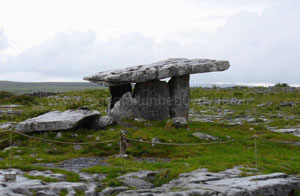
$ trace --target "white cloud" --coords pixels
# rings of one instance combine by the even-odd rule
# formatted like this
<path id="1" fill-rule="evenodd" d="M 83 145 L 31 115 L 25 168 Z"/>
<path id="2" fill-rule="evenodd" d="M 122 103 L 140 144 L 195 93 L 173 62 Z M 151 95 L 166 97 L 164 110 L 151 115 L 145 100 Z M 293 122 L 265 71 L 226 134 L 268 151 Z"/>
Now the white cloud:
<path id="1" fill-rule="evenodd" d="M 92 73 L 109 69 L 118 68 L 127 66 L 153 62 L 167 58 L 176 57 L 222 59 L 230 60 L 232 67 L 228 71 L 220 73 L 199 74 L 192 77 L 192 82 L 197 83 L 215 82 L 274 83 L 278 82 L 299 83 L 300 59 L 298 55 L 300 48 L 300 25 L 298 21 L 300 17 L 299 2 L 290 0 L 284 1 L 245 1 L 231 1 L 231 9 L 239 11 L 234 14 L 225 13 L 226 20 L 223 27 L 219 27 L 215 33 L 203 31 L 202 23 L 203 19 L 197 22 L 197 17 L 193 18 L 191 23 L 183 28 L 178 27 L 170 31 L 170 39 L 165 38 L 157 43 L 156 37 L 143 32 L 118 32 L 120 35 L 110 39 L 102 39 L 98 31 L 79 31 L 75 30 L 63 31 L 46 40 L 27 49 L 15 56 L 8 57 L 5 63 L 0 64 L 1 72 L 0 79 L 24 81 L 38 81 L 61 80 L 79 81 L 85 76 Z M 269 9 L 265 10 L 260 13 L 251 8 L 262 4 L 269 5 Z M 223 15 L 217 17 L 211 16 L 210 20 L 223 20 Z M 213 2 L 205 6 L 218 5 Z M 198 6 L 199 1 L 192 1 Z M 241 5 L 248 8 L 241 9 Z M 147 22 L 151 22 L 150 15 Z M 172 20 L 175 25 L 177 20 Z M 275 3 L 272 7 L 270 2 Z M 112 26 L 118 24 L 113 22 Z M 160 33 L 159 28 L 156 33 Z M 229 7 L 230 3 L 225 6 Z"/>
<path id="2" fill-rule="evenodd" d="M 3 30 L 0 28 L 0 50 L 2 50 L 8 47 L 8 42 L 7 38 L 4 34 Z"/>

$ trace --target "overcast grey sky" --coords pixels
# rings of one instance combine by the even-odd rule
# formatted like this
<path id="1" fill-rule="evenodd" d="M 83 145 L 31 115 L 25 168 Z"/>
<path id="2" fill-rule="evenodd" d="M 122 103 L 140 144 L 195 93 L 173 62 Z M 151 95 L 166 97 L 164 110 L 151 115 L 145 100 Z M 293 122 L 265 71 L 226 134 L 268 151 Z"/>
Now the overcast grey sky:
<path id="1" fill-rule="evenodd" d="M 192 83 L 206 83 L 210 82 L 229 83 L 269 83 L 286 82 L 292 84 L 300 84 L 300 0 L 150 0 L 112 0 L 108 1 L 94 0 L 0 0 L 0 80 L 25 81 L 82 81 L 83 77 L 92 73 L 105 70 L 146 63 L 150 63 L 168 58 L 180 57 L 195 58 L 207 58 L 225 60 L 230 60 L 231 68 L 226 72 L 202 74 L 192 76 Z"/>

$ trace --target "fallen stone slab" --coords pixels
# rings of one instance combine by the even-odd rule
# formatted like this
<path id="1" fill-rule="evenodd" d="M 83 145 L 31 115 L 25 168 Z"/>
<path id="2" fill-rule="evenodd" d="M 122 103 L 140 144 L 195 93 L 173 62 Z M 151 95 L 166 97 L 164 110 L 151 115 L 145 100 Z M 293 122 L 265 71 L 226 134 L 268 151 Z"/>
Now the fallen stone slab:
<path id="1" fill-rule="evenodd" d="M 94 125 L 94 121 L 98 118 L 99 118 L 100 114 L 98 111 L 82 110 L 68 110 L 63 112 L 59 111 L 55 111 L 51 112 L 45 114 L 34 118 L 28 119 L 24 121 L 19 123 L 16 127 L 16 131 L 26 132 L 39 131 L 51 131 L 66 130 L 75 129 L 81 126 L 87 128 L 88 128 L 92 125 Z"/>
<path id="2" fill-rule="evenodd" d="M 206 59 L 197 59 L 175 58 L 169 59 L 150 64 L 140 65 L 117 70 L 100 72 L 90 76 L 84 78 L 84 79 L 94 83 L 105 83 L 111 85 L 133 83 L 139 83 L 167 78 L 176 76 L 180 76 L 192 74 L 227 70 L 230 66 L 229 61 L 222 61 Z"/>
<path id="3" fill-rule="evenodd" d="M 300 180 L 299 178 L 282 173 L 276 173 L 265 175 L 242 177 L 240 169 L 234 168 L 223 172 L 215 173 L 209 172 L 203 168 L 189 173 L 181 174 L 178 179 L 169 182 L 161 187 L 150 189 L 131 190 L 120 193 L 118 196 L 193 196 L 198 195 L 221 196 L 287 196 L 295 190 L 300 190 Z"/>

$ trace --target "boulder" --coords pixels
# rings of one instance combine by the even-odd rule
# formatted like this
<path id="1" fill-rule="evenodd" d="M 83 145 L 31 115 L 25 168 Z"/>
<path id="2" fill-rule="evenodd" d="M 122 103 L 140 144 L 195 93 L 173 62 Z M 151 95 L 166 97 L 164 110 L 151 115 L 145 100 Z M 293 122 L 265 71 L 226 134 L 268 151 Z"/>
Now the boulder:
<path id="1" fill-rule="evenodd" d="M 210 72 L 227 70 L 230 66 L 229 61 L 222 61 L 206 59 L 197 59 L 175 58 L 169 59 L 150 64 L 140 65 L 117 70 L 100 72 L 84 78 L 84 79 L 94 83 L 105 83 L 110 86 L 122 84 L 135 83 L 139 83 L 156 80 L 177 76 L 189 75 L 190 74 Z"/>
<path id="2" fill-rule="evenodd" d="M 190 93 L 189 78 L 191 77 L 188 75 L 182 75 L 184 76 L 180 76 L 172 77 L 168 83 L 169 87 L 171 102 L 170 114 L 171 118 L 178 117 L 183 117 L 187 119 L 188 119 L 189 115 L 189 111 Z"/>
<path id="3" fill-rule="evenodd" d="M 106 127 L 114 124 L 115 123 L 112 117 L 110 116 L 103 116 L 99 118 L 95 121 L 95 123 L 94 127 L 97 128 L 102 129 Z"/>
<path id="4" fill-rule="evenodd" d="M 170 116 L 170 98 L 169 87 L 167 83 L 163 81 L 150 81 L 152 82 L 139 83 L 135 85 L 134 94 L 134 99 L 136 99 L 138 103 L 140 116 L 136 116 L 142 118 L 149 120 L 164 120 L 169 118 Z"/>
<path id="5" fill-rule="evenodd" d="M 113 121 L 117 122 L 121 122 L 124 119 L 132 119 L 136 117 L 139 117 L 139 110 L 138 103 L 136 99 L 132 98 L 132 94 L 130 92 L 126 92 L 121 98 L 114 106 L 109 112 L 109 116 L 111 117 Z"/>
<path id="6" fill-rule="evenodd" d="M 188 123 L 186 119 L 187 118 L 181 117 L 175 117 L 177 118 L 173 118 L 172 121 L 172 126 L 176 128 L 185 127 L 189 124 Z"/>
<path id="7" fill-rule="evenodd" d="M 100 114 L 98 111 L 82 110 L 68 110 L 63 112 L 59 111 L 55 111 L 44 114 L 34 118 L 28 119 L 24 121 L 19 123 L 16 127 L 16 131 L 26 132 L 37 131 L 51 131 L 66 130 L 75 129 L 79 127 L 83 127 L 88 128 L 92 125 L 93 125 L 95 120 L 99 118 Z"/>

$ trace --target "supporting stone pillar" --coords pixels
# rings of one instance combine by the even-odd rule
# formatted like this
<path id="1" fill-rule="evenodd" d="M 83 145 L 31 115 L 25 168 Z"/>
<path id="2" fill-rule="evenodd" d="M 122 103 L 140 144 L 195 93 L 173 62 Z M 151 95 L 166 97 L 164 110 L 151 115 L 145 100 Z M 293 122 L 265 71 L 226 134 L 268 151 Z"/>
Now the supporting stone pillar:
<path id="1" fill-rule="evenodd" d="M 178 117 L 185 117 L 188 121 L 189 113 L 190 91 L 189 80 L 190 76 L 188 75 L 183 75 L 185 76 L 180 76 L 172 77 L 169 82 L 168 81 L 170 91 L 171 103 L 170 114 L 171 118 Z"/>
<path id="2" fill-rule="evenodd" d="M 135 86 L 134 93 L 134 97 L 137 101 L 139 106 L 140 117 L 149 120 L 164 120 L 170 118 L 170 100 L 169 87 L 167 83 L 163 81 L 150 81 L 152 82 L 137 83 Z"/>
<path id="3" fill-rule="evenodd" d="M 109 88 L 111 96 L 110 104 L 109 109 L 110 111 L 114 106 L 117 101 L 118 102 L 123 95 L 128 92 L 132 93 L 132 87 L 130 83 L 126 84 L 122 84 L 114 86 L 110 86 Z"/>

